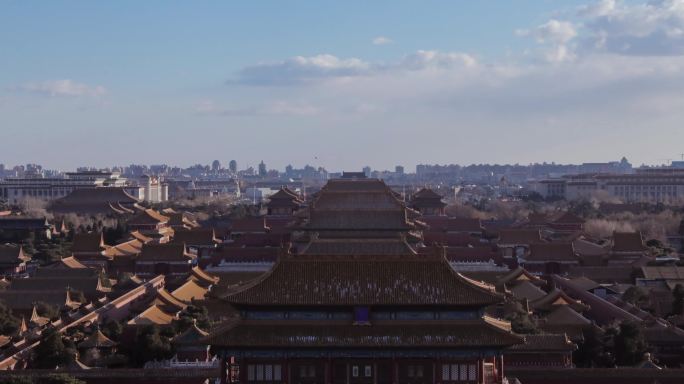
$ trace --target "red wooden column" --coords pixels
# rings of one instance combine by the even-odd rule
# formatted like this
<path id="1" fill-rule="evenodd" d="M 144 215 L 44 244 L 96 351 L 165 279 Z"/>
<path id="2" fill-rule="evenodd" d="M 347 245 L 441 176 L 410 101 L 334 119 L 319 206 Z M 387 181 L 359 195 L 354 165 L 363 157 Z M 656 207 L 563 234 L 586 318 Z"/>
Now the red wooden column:
<path id="1" fill-rule="evenodd" d="M 499 378 L 500 382 L 503 382 L 504 374 L 504 358 L 503 354 L 502 354 L 498 356 L 497 360 L 499 367 Z"/>
<path id="2" fill-rule="evenodd" d="M 393 357 L 392 360 L 392 383 L 394 384 L 398 384 L 399 380 L 398 379 L 398 365 L 395 357 Z"/>
<path id="3" fill-rule="evenodd" d="M 437 376 L 437 372 L 439 365 L 439 360 L 435 360 L 433 357 L 431 367 L 432 365 L 432 384 L 436 384 L 438 381 Z"/>
<path id="4" fill-rule="evenodd" d="M 291 382 L 289 361 L 285 357 L 282 361 L 282 380 L 283 380 L 285 384 L 289 384 Z"/>
<path id="5" fill-rule="evenodd" d="M 331 358 L 328 358 L 325 363 L 324 376 L 325 376 L 324 381 L 324 383 L 329 384 L 333 383 L 332 382 L 332 375 L 331 371 L 332 367 L 331 362 Z"/>
<path id="6" fill-rule="evenodd" d="M 229 368 L 226 357 L 222 353 L 220 360 L 220 365 L 221 369 L 220 376 L 220 383 L 224 384 L 228 383 L 228 373 Z"/>
<path id="7" fill-rule="evenodd" d="M 478 378 L 478 383 L 483 384 L 485 383 L 485 375 L 484 362 L 483 358 L 478 358 L 477 362 Z"/>
<path id="8" fill-rule="evenodd" d="M 239 371 L 238 375 L 239 377 L 239 381 L 242 383 L 246 383 L 248 378 L 247 375 L 248 370 L 247 367 L 247 361 L 244 357 L 239 360 Z"/>

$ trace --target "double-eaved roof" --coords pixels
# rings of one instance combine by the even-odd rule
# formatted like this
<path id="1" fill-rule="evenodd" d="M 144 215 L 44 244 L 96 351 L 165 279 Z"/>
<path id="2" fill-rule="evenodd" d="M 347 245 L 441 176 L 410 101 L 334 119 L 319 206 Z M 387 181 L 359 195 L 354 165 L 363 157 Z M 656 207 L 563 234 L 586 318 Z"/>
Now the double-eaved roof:
<path id="1" fill-rule="evenodd" d="M 376 321 L 372 326 L 358 326 L 346 321 L 253 321 L 236 319 L 225 326 L 226 330 L 209 337 L 207 341 L 212 345 L 217 346 L 257 348 L 261 347 L 330 348 L 348 348 L 352 347 L 373 348 L 464 348 L 505 347 L 522 342 L 522 337 L 514 334 L 497 322 L 479 319 L 470 321 Z"/>
<path id="2" fill-rule="evenodd" d="M 140 202 L 140 200 L 127 193 L 122 187 L 96 187 L 94 188 L 86 188 L 76 189 L 66 196 L 60 199 L 54 201 L 51 205 L 50 210 L 54 212 L 65 213 L 88 213 L 95 214 L 97 213 L 110 214 L 132 213 L 132 208 L 134 204 Z"/>
<path id="3" fill-rule="evenodd" d="M 416 306 L 433 305 L 456 306 L 486 306 L 499 302 L 502 298 L 490 287 L 473 281 L 459 274 L 452 269 L 444 258 L 424 256 L 411 256 L 364 258 L 309 258 L 302 256 L 294 256 L 281 259 L 271 272 L 258 279 L 242 290 L 225 298 L 227 302 L 236 305 L 281 306 L 346 306 L 365 305 L 369 306 L 386 305 Z"/>
<path id="4" fill-rule="evenodd" d="M 385 183 L 377 179 L 335 179 L 329 181 L 317 194 L 308 209 L 308 222 L 304 227 L 309 230 L 316 231 L 363 231 L 370 230 L 393 231 L 409 231 L 414 225 L 408 220 L 406 207 Z"/>

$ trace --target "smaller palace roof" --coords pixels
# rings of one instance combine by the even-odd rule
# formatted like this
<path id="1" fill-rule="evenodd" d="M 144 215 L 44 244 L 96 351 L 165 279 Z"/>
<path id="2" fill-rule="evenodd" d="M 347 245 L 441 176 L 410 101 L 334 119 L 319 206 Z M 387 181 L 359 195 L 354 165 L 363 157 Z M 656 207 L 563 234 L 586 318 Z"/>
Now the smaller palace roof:
<path id="1" fill-rule="evenodd" d="M 540 230 L 514 229 L 503 229 L 499 231 L 499 237 L 498 244 L 527 245 L 542 242 Z"/>
<path id="2" fill-rule="evenodd" d="M 168 325 L 177 319 L 176 313 L 172 313 L 166 312 L 156 305 L 153 305 L 128 322 L 129 325 Z"/>
<path id="3" fill-rule="evenodd" d="M 555 224 L 584 224 L 585 220 L 578 216 L 570 212 L 562 212 L 554 217 L 551 221 Z"/>
<path id="4" fill-rule="evenodd" d="M 412 199 L 436 199 L 441 200 L 442 196 L 431 189 L 426 187 L 422 188 L 417 192 L 412 195 Z"/>
<path id="5" fill-rule="evenodd" d="M 564 291 L 555 288 L 545 296 L 531 302 L 530 301 L 530 306 L 536 310 L 551 311 L 559 307 L 567 306 L 577 311 L 583 311 L 588 309 L 588 306 L 568 296 Z"/>
<path id="6" fill-rule="evenodd" d="M 134 256 L 140 254 L 144 243 L 137 239 L 133 239 L 110 247 L 103 251 L 103 255 L 111 259 L 122 256 Z"/>
<path id="7" fill-rule="evenodd" d="M 394 192 L 382 181 L 378 179 L 332 179 L 316 195 L 308 208 L 308 221 L 305 225 L 306 229 L 316 231 L 365 231 L 369 230 L 380 231 L 406 231 L 413 228 L 413 223 L 409 223 L 405 204 L 399 200 Z"/>
<path id="8" fill-rule="evenodd" d="M 198 282 L 199 284 L 204 285 L 211 285 L 219 283 L 220 277 L 216 276 L 210 274 L 201 269 L 199 266 L 194 266 L 191 271 L 191 275 L 189 278 L 194 280 Z"/>
<path id="9" fill-rule="evenodd" d="M 66 213 L 131 213 L 130 209 L 125 207 L 131 207 L 140 201 L 129 194 L 122 187 L 96 187 L 94 188 L 86 188 L 76 189 L 66 196 L 53 202 L 50 209 L 55 212 Z"/>
<path id="10" fill-rule="evenodd" d="M 210 334 L 198 328 L 196 324 L 193 324 L 192 326 L 182 333 L 173 338 L 172 342 L 177 345 L 191 345 L 195 344 L 199 341 L 205 339 Z"/>
<path id="11" fill-rule="evenodd" d="M 431 189 L 427 188 L 423 188 L 411 196 L 411 206 L 416 208 L 431 207 L 442 208 L 448 205 L 442 201 L 442 196 L 435 192 Z"/>
<path id="12" fill-rule="evenodd" d="M 297 193 L 284 186 L 280 190 L 269 197 L 269 201 L 267 204 L 268 207 L 297 207 L 302 205 L 303 201 Z"/>
<path id="13" fill-rule="evenodd" d="M 528 281 L 524 281 L 515 285 L 511 290 L 514 297 L 520 300 L 525 299 L 529 301 L 534 301 L 546 296 L 547 293 L 533 284 Z"/>
<path id="14" fill-rule="evenodd" d="M 205 229 L 199 228 L 198 229 L 186 230 L 176 230 L 173 237 L 172 242 L 177 243 L 184 243 L 190 246 L 212 246 L 216 245 L 219 241 L 216 237 L 213 229 L 209 228 Z"/>
<path id="15" fill-rule="evenodd" d="M 128 220 L 127 225 L 153 225 L 161 223 L 168 223 L 169 217 L 162 214 L 153 209 L 145 209 L 134 216 Z"/>
<path id="16" fill-rule="evenodd" d="M 552 312 L 545 317 L 545 326 L 587 326 L 591 324 L 591 321 L 576 311 L 571 308 L 567 306 L 560 306 Z"/>
<path id="17" fill-rule="evenodd" d="M 89 268 L 80 262 L 73 256 L 62 258 L 58 261 L 52 264 L 47 267 L 42 268 L 65 269 L 85 269 Z"/>
<path id="18" fill-rule="evenodd" d="M 21 246 L 7 245 L 0 245 L 0 265 L 16 265 L 31 260 L 31 257 L 25 254 Z"/>
<path id="19" fill-rule="evenodd" d="M 280 247 L 223 247 L 217 249 L 212 252 L 212 259 L 214 263 L 218 264 L 222 262 L 233 263 L 253 262 L 258 263 L 266 262 L 270 263 L 274 263 L 277 261 L 280 251 Z"/>
<path id="20" fill-rule="evenodd" d="M 165 261 L 170 262 L 187 261 L 196 257 L 188 252 L 187 251 L 185 244 L 165 243 L 149 243 L 143 245 L 142 250 L 137 260 L 140 261 L 150 261 L 161 262 Z"/>
<path id="21" fill-rule="evenodd" d="M 29 320 L 29 323 L 33 324 L 33 325 L 41 327 L 45 325 L 50 322 L 50 319 L 46 317 L 43 317 L 38 314 L 36 306 L 34 305 L 33 307 L 31 316 Z"/>
<path id="22" fill-rule="evenodd" d="M 684 280 L 684 267 L 678 266 L 646 266 L 641 268 L 644 278 L 654 280 Z"/>
<path id="23" fill-rule="evenodd" d="M 78 347 L 87 349 L 92 348 L 111 348 L 118 344 L 107 337 L 98 329 L 90 335 L 84 340 L 78 344 Z"/>
<path id="24" fill-rule="evenodd" d="M 72 247 L 71 249 L 72 253 L 99 253 L 108 248 L 104 241 L 103 234 L 96 232 L 92 232 L 90 233 L 80 233 L 74 234 Z"/>
<path id="25" fill-rule="evenodd" d="M 644 243 L 643 237 L 641 232 L 613 232 L 613 244 L 612 251 L 615 252 L 635 252 L 633 253 L 643 252 L 647 249 Z"/>
<path id="26" fill-rule="evenodd" d="M 534 243 L 530 245 L 530 253 L 525 258 L 526 261 L 531 262 L 579 262 L 579 258 L 575 252 L 572 243 Z"/>
<path id="27" fill-rule="evenodd" d="M 475 218 L 459 217 L 433 216 L 425 216 L 420 219 L 429 226 L 429 231 L 454 232 L 479 233 L 484 230 L 480 219 Z"/>
<path id="28" fill-rule="evenodd" d="M 564 334 L 538 334 L 536 335 L 525 335 L 524 337 L 525 343 L 515 345 L 509 348 L 511 351 L 532 352 L 572 351 L 573 351 L 578 347 Z"/>
<path id="29" fill-rule="evenodd" d="M 519 267 L 500 277 L 497 282 L 497 285 L 513 285 L 525 281 L 529 281 L 535 283 L 542 283 L 543 281 L 538 277 L 530 273 L 522 267 Z"/>
<path id="30" fill-rule="evenodd" d="M 258 218 L 245 218 L 233 221 L 230 227 L 231 232 L 236 233 L 265 233 L 270 231 L 270 227 L 267 225 L 265 216 Z"/>
<path id="31" fill-rule="evenodd" d="M 190 279 L 171 293 L 174 297 L 184 302 L 191 302 L 194 300 L 203 300 L 205 296 L 209 290 L 206 288 L 196 283 L 194 280 Z"/>
<path id="32" fill-rule="evenodd" d="M 182 301 L 169 292 L 165 288 L 158 290 L 157 295 L 153 301 L 153 305 L 156 305 L 168 312 L 180 311 L 186 308 L 187 304 Z"/>

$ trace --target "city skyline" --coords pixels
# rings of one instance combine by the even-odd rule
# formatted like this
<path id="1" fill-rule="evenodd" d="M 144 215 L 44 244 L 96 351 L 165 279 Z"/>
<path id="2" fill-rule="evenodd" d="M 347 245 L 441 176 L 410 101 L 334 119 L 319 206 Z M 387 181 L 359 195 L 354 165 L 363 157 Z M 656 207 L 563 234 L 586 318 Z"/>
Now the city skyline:
<path id="1" fill-rule="evenodd" d="M 577 163 L 561 163 L 542 160 L 524 164 L 520 163 L 445 163 L 441 164 L 429 163 L 421 163 L 413 165 L 399 164 L 385 168 L 376 167 L 372 164 L 366 164 L 357 168 L 346 169 L 333 167 L 329 168 L 319 163 L 295 164 L 289 163 L 282 165 L 273 165 L 264 162 L 267 170 L 286 171 L 289 166 L 298 171 L 307 167 L 322 168 L 329 172 L 336 173 L 361 171 L 367 167 L 373 171 L 384 172 L 394 172 L 398 166 L 406 173 L 415 173 L 418 166 L 448 166 L 469 167 L 476 166 L 507 167 L 516 166 L 527 167 L 535 165 L 580 166 L 584 164 L 600 164 L 619 163 L 621 159 L 609 159 L 605 161 L 585 161 Z M 213 162 L 219 161 L 221 170 L 228 170 L 230 161 L 236 161 L 238 171 L 245 171 L 251 168 L 256 173 L 262 160 L 251 162 L 242 162 L 236 159 L 223 160 L 215 159 L 210 161 L 197 161 L 186 164 L 164 163 L 145 164 L 137 163 L 95 166 L 91 164 L 81 164 L 73 168 L 68 169 L 55 167 L 50 164 L 42 164 L 35 162 L 30 162 L 23 164 L 4 163 L 0 160 L 0 165 L 4 166 L 4 170 L 10 170 L 16 167 L 39 166 L 45 171 L 70 172 L 87 169 L 98 170 L 113 170 L 119 168 L 140 167 L 140 166 L 153 168 L 163 166 L 171 168 L 189 169 L 198 166 L 205 166 L 213 169 Z M 668 167 L 675 164 L 679 167 L 684 160 L 684 155 L 680 155 L 681 159 L 671 158 L 666 163 L 642 164 L 630 164 L 634 167 Z M 629 161 L 624 155 L 623 158 Z"/>
<path id="2" fill-rule="evenodd" d="M 317 163 L 329 169 L 359 169 L 367 164 L 382 169 L 426 163 L 507 163 L 604 161 L 625 156 L 635 164 L 660 164 L 679 157 L 684 131 L 678 126 L 684 115 L 684 37 L 684 4 L 680 1 L 602 1 L 589 1 L 480 4 L 387 2 L 303 3 L 205 3 L 200 6 L 178 3 L 5 2 L 0 17 L 0 45 L 6 53 L 0 63 L 0 148 L 4 162 L 53 164 L 58 169 L 73 169 L 83 164 L 101 167 L 114 164 L 159 163 L 189 164 L 233 157 L 255 165 L 261 160 L 279 167 Z"/>

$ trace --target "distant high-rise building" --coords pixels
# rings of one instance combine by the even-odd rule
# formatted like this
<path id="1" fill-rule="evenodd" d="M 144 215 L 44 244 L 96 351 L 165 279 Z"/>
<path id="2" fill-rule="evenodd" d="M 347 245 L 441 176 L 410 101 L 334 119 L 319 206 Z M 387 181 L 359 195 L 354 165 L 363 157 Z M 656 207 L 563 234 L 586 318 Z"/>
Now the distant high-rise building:
<path id="1" fill-rule="evenodd" d="M 237 164 L 236 160 L 231 160 L 229 163 L 229 168 L 231 172 L 236 173 L 237 173 Z"/>
<path id="2" fill-rule="evenodd" d="M 214 160 L 212 163 L 212 171 L 219 171 L 221 168 L 221 162 L 220 164 L 219 160 Z"/>
<path id="3" fill-rule="evenodd" d="M 370 177 L 371 175 L 371 167 L 367 166 L 364 166 L 362 170 L 366 177 Z"/>
<path id="4" fill-rule="evenodd" d="M 397 165 L 395 168 L 395 173 L 401 175 L 405 174 L 404 173 L 404 167 L 400 165 Z"/>
<path id="5" fill-rule="evenodd" d="M 263 160 L 259 163 L 258 170 L 258 172 L 259 176 L 263 176 L 262 177 L 267 175 L 267 167 Z"/>

